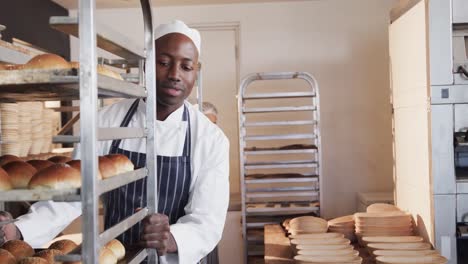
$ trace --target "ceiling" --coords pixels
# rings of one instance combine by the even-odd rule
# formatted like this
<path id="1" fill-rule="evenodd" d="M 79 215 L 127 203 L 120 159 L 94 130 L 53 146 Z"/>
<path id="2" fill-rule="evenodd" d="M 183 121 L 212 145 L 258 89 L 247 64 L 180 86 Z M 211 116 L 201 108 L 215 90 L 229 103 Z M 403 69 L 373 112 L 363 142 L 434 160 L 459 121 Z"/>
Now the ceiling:
<path id="1" fill-rule="evenodd" d="M 152 0 L 153 6 L 166 6 L 189 5 L 195 5 L 218 4 L 246 3 L 271 2 L 283 2 L 289 0 Z M 133 8 L 140 7 L 140 0 L 96 0 L 96 8 Z M 68 9 L 77 9 L 79 1 L 75 0 L 51 0 Z"/>

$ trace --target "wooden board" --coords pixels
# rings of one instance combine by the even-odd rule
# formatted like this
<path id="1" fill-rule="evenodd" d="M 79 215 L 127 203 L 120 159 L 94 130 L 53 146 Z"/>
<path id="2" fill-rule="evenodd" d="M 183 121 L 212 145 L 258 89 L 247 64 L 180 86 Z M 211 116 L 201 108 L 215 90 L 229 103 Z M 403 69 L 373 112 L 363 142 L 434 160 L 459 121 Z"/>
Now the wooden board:
<path id="1" fill-rule="evenodd" d="M 265 225 L 264 230 L 265 256 L 265 264 L 285 264 L 294 263 L 293 256 L 293 252 L 290 244 L 290 240 L 286 237 L 284 229 L 278 224 L 274 224 L 270 225 Z"/>

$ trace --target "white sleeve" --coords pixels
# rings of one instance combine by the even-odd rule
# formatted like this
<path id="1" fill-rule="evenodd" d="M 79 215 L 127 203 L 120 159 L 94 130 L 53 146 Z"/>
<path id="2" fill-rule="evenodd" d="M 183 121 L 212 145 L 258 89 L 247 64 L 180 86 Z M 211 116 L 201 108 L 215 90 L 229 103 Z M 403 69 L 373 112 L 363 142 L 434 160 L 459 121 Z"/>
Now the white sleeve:
<path id="1" fill-rule="evenodd" d="M 28 214 L 18 217 L 19 220 L 15 223 L 21 232 L 24 240 L 34 248 L 39 248 L 53 239 L 74 220 L 81 215 L 81 202 L 63 202 L 41 201 L 32 205 Z"/>
<path id="2" fill-rule="evenodd" d="M 179 264 L 191 264 L 196 263 L 212 251 L 221 239 L 228 207 L 229 199 L 229 143 L 226 137 L 222 136 L 210 149 L 206 159 L 200 170 L 193 189 L 189 196 L 189 200 L 185 210 L 186 215 L 182 217 L 174 224 L 170 226 L 170 230 L 177 244 Z"/>

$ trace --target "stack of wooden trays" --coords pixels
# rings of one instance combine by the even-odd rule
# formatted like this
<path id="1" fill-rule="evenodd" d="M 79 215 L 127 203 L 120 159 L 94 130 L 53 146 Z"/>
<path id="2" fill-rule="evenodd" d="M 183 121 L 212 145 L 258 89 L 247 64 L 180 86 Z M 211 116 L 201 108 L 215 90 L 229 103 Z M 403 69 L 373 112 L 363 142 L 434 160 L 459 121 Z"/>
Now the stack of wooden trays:
<path id="1" fill-rule="evenodd" d="M 369 236 L 413 236 L 413 229 L 412 216 L 407 213 L 399 211 L 394 211 L 392 212 L 359 213 L 355 213 L 356 231 L 356 235 L 359 242 L 362 237 Z"/>
<path id="2" fill-rule="evenodd" d="M 44 108 L 42 113 L 43 127 L 42 136 L 43 134 L 43 144 L 41 149 L 41 153 L 49 153 L 52 149 L 53 148 L 52 139 L 54 132 L 54 112 L 52 109 Z"/>
<path id="3" fill-rule="evenodd" d="M 330 232 L 334 232 L 343 234 L 345 238 L 349 239 L 350 241 L 354 242 L 356 241 L 355 230 L 355 224 L 354 217 L 353 215 L 349 215 L 347 216 L 339 217 L 328 221 L 328 231 Z"/>
<path id="4" fill-rule="evenodd" d="M 32 122 L 31 114 L 30 103 L 26 102 L 20 102 L 19 104 L 18 102 L 19 108 L 19 134 L 20 142 L 21 146 L 20 157 L 26 157 L 29 153 L 32 143 L 32 126 L 31 122 Z"/>
<path id="5" fill-rule="evenodd" d="M 327 232 L 328 226 L 328 222 L 325 220 L 321 218 L 310 216 L 300 216 L 302 217 L 297 217 L 290 220 L 288 224 L 288 232 L 293 235 L 302 234 L 325 233 Z"/>
<path id="6" fill-rule="evenodd" d="M 21 154 L 21 147 L 19 135 L 19 131 L 20 127 L 18 115 L 19 111 L 19 106 L 15 103 L 0 103 L 1 123 L 1 139 L 2 143 L 1 148 L 2 155 L 8 154 L 18 156 Z"/>
<path id="7" fill-rule="evenodd" d="M 30 105 L 31 113 L 32 121 L 31 119 L 32 129 L 32 144 L 29 155 L 36 155 L 41 153 L 43 144 L 44 144 L 43 128 L 42 119 L 43 103 L 39 102 L 31 102 Z"/>

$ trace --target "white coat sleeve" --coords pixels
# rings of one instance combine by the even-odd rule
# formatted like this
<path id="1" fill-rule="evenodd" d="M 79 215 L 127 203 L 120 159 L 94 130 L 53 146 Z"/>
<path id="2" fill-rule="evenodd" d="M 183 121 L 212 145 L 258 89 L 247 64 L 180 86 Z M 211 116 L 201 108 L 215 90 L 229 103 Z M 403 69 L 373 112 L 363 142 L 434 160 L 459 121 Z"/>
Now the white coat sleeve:
<path id="1" fill-rule="evenodd" d="M 15 223 L 21 232 L 24 240 L 34 248 L 39 248 L 53 239 L 75 219 L 81 215 L 81 202 L 64 202 L 42 201 L 32 205 L 28 214 L 18 217 L 19 220 Z"/>
<path id="2" fill-rule="evenodd" d="M 178 264 L 191 264 L 196 263 L 213 250 L 221 238 L 225 222 L 229 200 L 229 142 L 223 134 L 206 152 L 207 154 L 199 172 L 193 190 L 190 194 L 188 203 L 185 208 L 186 215 L 182 217 L 174 224 L 170 226 L 170 231 L 176 241 L 178 249 Z"/>

